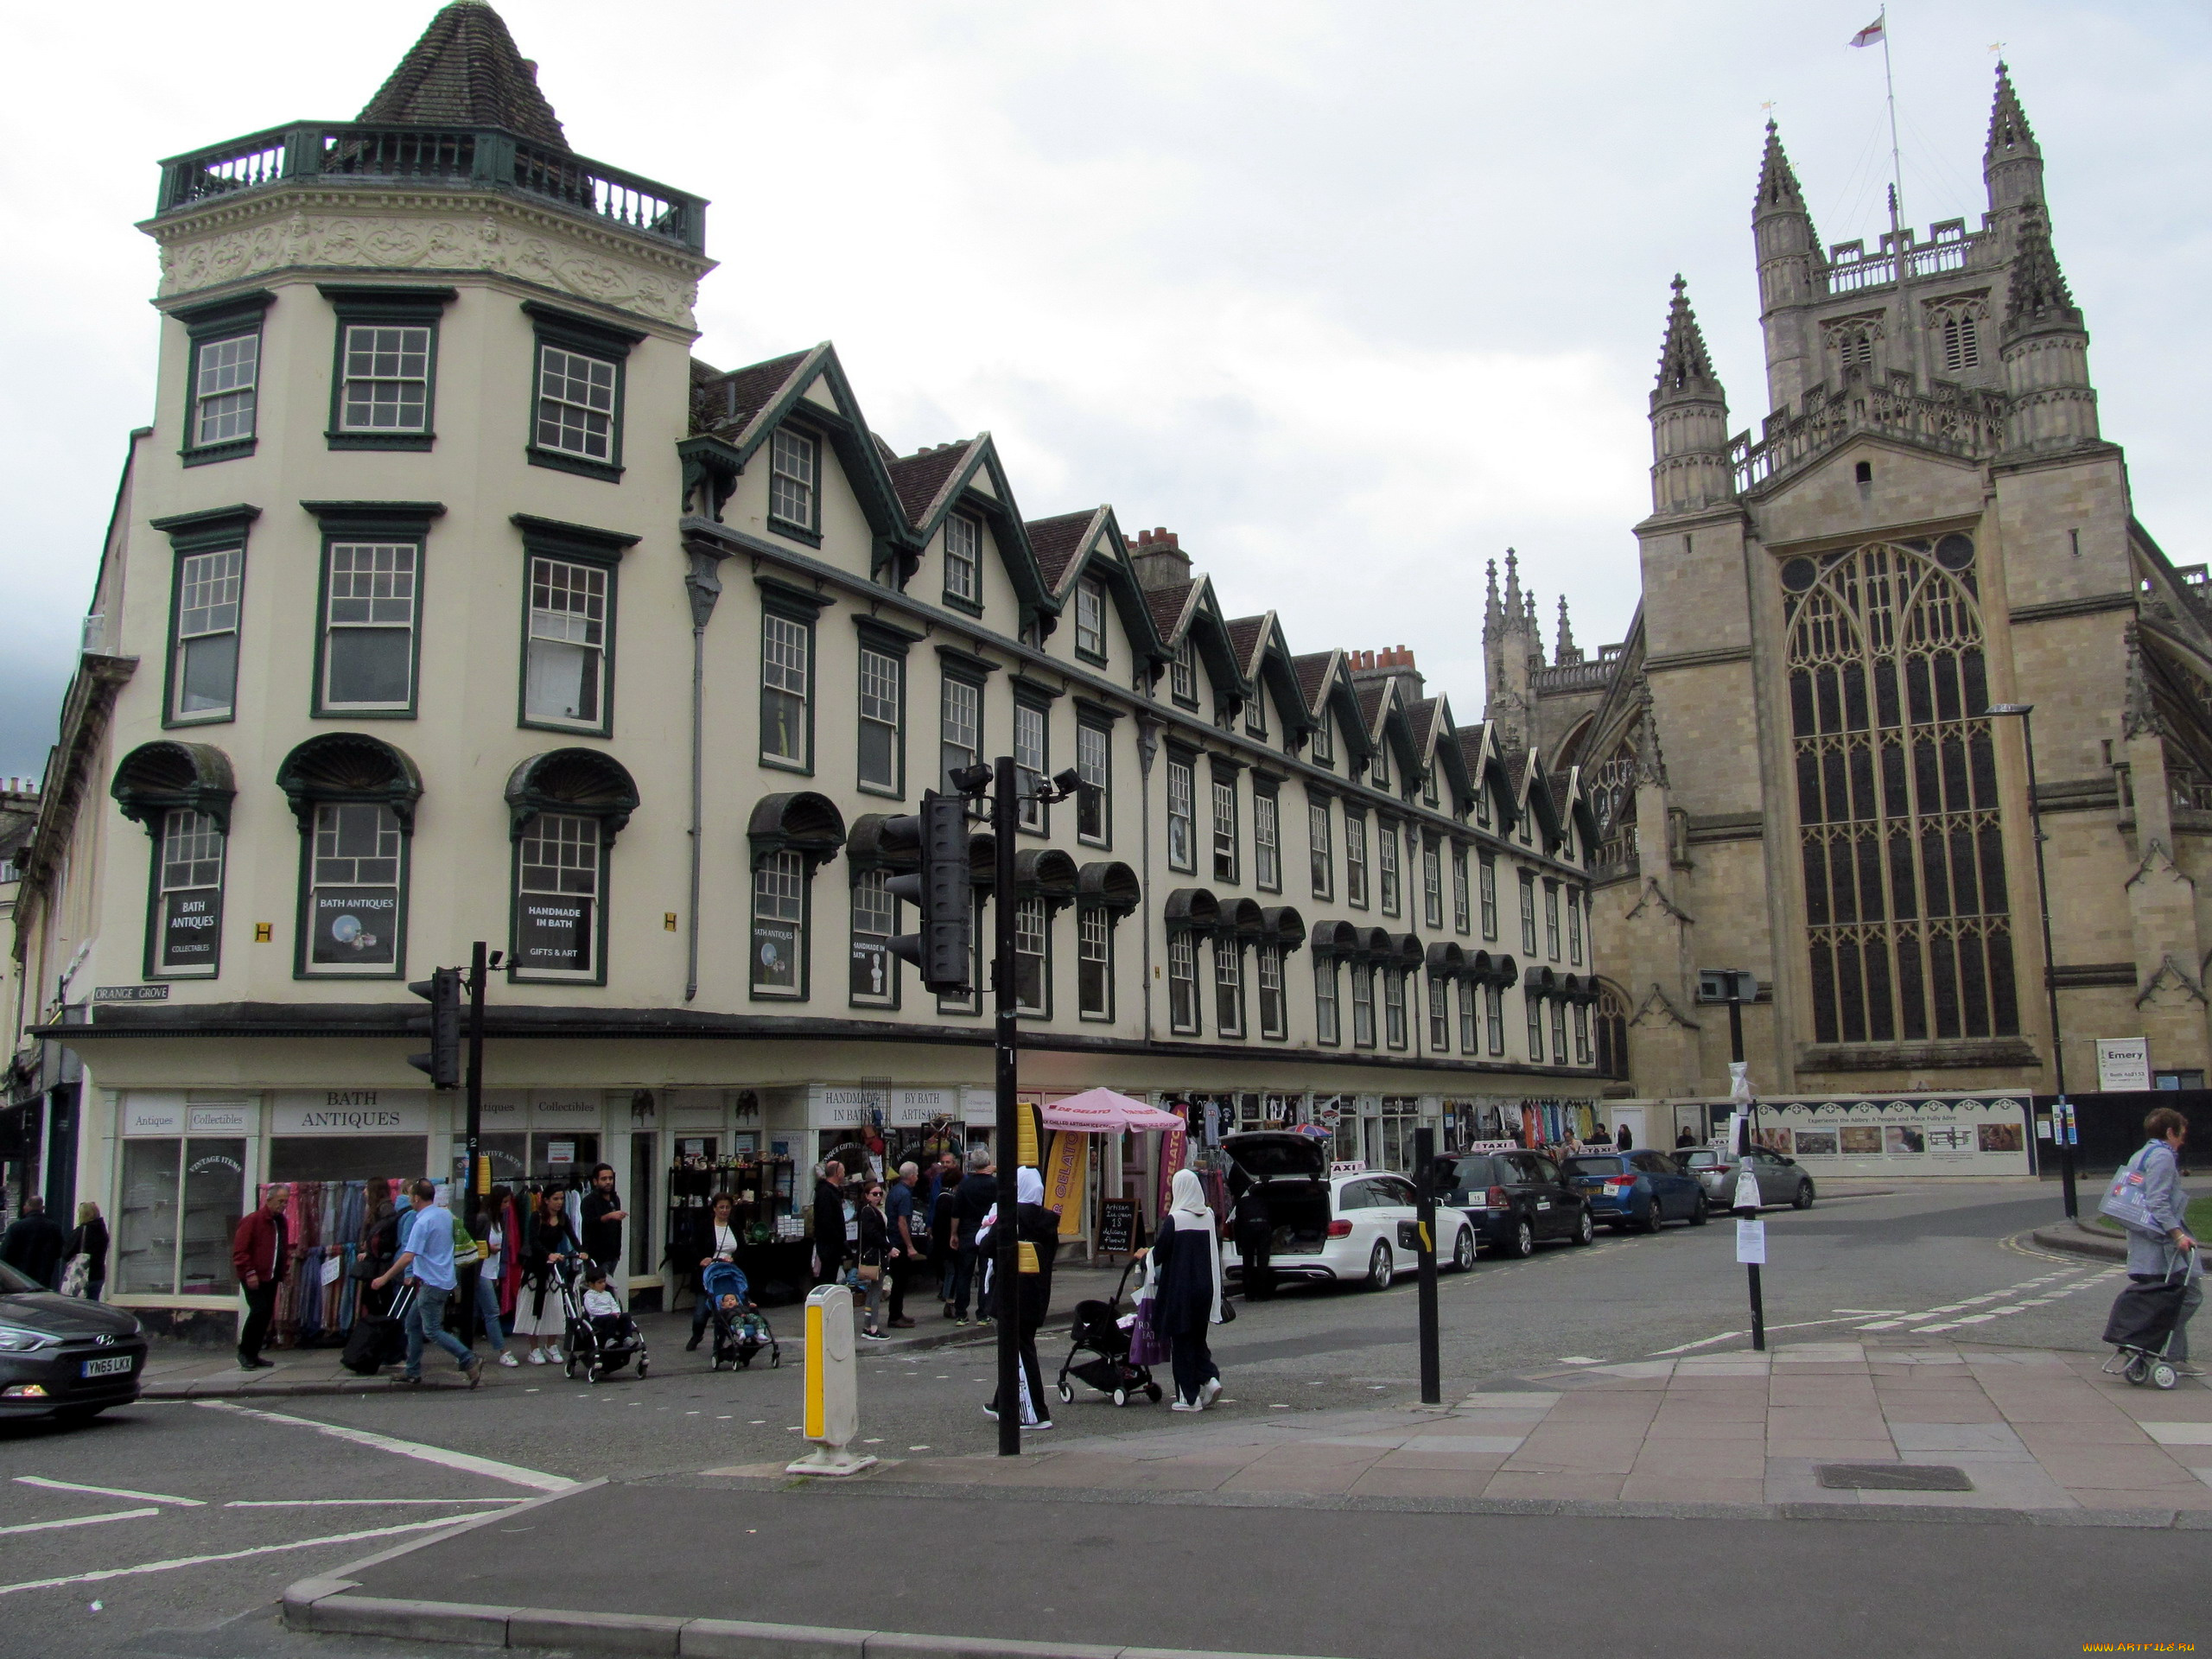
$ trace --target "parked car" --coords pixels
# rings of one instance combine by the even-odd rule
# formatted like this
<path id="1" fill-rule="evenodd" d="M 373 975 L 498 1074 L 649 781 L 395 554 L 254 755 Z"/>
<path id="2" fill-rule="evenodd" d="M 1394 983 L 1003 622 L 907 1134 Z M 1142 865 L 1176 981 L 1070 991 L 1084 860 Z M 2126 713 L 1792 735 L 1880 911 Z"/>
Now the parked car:
<path id="1" fill-rule="evenodd" d="M 1222 1148 L 1263 1195 L 1274 1230 L 1268 1262 L 1278 1279 L 1363 1284 L 1371 1288 L 1386 1288 L 1398 1274 L 1417 1268 L 1419 1198 L 1412 1181 L 1396 1173 L 1332 1166 L 1324 1147 L 1310 1137 L 1285 1132 L 1256 1131 L 1224 1137 Z M 1440 1267 L 1469 1271 L 1477 1259 L 1477 1233 L 1472 1224 L 1439 1202 L 1438 1237 Z M 1224 1274 L 1242 1279 L 1242 1252 L 1233 1237 L 1224 1246 Z"/>
<path id="2" fill-rule="evenodd" d="M 86 1421 L 102 1411 L 137 1400 L 149 1345 L 138 1321 L 128 1313 L 105 1304 L 52 1293 L 12 1267 L 0 1262 L 0 1419 L 52 1416 L 65 1421 Z"/>
<path id="3" fill-rule="evenodd" d="M 1637 1150 L 1625 1153 L 1584 1153 L 1564 1157 L 1561 1169 L 1571 1185 L 1586 1196 L 1593 1219 L 1621 1232 L 1633 1228 L 1656 1234 L 1667 1220 L 1681 1220 L 1698 1226 L 1706 1223 L 1708 1198 L 1699 1179 L 1682 1171 L 1668 1154 L 1654 1150 Z"/>
<path id="4" fill-rule="evenodd" d="M 1760 1148 L 1749 1154 L 1753 1173 L 1758 1184 L 1763 1207 L 1788 1204 L 1799 1210 L 1810 1208 L 1817 1194 L 1812 1176 L 1789 1157 Z M 1690 1172 L 1699 1179 L 1713 1210 L 1732 1208 L 1739 1164 L 1729 1152 L 1700 1148 L 1682 1154 Z"/>
<path id="5" fill-rule="evenodd" d="M 1476 1226 L 1484 1247 L 1512 1258 L 1528 1258 L 1541 1242 L 1565 1242 L 1587 1246 L 1595 1236 L 1590 1205 L 1550 1158 L 1532 1150 L 1453 1154 L 1439 1160 L 1435 1175 L 1440 1200 L 1463 1211 Z"/>

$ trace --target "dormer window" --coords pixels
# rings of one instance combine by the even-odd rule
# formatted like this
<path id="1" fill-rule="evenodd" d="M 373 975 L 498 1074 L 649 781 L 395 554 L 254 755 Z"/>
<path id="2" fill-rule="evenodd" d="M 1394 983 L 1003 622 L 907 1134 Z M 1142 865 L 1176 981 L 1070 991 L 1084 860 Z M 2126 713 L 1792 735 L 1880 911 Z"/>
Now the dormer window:
<path id="1" fill-rule="evenodd" d="M 955 514 L 946 521 L 944 534 L 944 598 L 970 607 L 980 604 L 980 556 L 982 533 L 980 521 L 965 514 Z"/>
<path id="2" fill-rule="evenodd" d="M 1334 760 L 1333 722 L 1325 716 L 1316 727 L 1313 734 L 1311 757 L 1314 763 L 1324 767 L 1332 767 Z"/>
<path id="3" fill-rule="evenodd" d="M 1171 668 L 1171 694 L 1174 702 L 1193 707 L 1197 705 L 1197 670 L 1195 647 L 1192 638 L 1186 635 L 1178 646 Z"/>
<path id="4" fill-rule="evenodd" d="M 1266 715 L 1266 694 L 1255 684 L 1253 695 L 1244 707 L 1244 728 L 1246 734 L 1260 741 L 1265 741 L 1268 735 Z"/>
<path id="5" fill-rule="evenodd" d="M 1077 655 L 1102 664 L 1107 660 L 1107 648 L 1104 625 L 1105 592 L 1103 583 L 1092 579 L 1084 579 L 1078 585 L 1076 595 L 1076 620 L 1075 645 Z"/>
<path id="6" fill-rule="evenodd" d="M 768 512 L 772 519 L 810 531 L 816 530 L 819 453 L 817 441 L 810 435 L 780 427 L 772 434 Z"/>
<path id="7" fill-rule="evenodd" d="M 1370 780 L 1376 789 L 1387 789 L 1389 785 L 1389 771 L 1387 747 L 1376 749 L 1370 761 Z"/>
<path id="8" fill-rule="evenodd" d="M 1433 766 L 1423 774 L 1421 797 L 1424 805 L 1433 809 L 1439 808 L 1440 802 L 1437 776 L 1437 769 Z"/>

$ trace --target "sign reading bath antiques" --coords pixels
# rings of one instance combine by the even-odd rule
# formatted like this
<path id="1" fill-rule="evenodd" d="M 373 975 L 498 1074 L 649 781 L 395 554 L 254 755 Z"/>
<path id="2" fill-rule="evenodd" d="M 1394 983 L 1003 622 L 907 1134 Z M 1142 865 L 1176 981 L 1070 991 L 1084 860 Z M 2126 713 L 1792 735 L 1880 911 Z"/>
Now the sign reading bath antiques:
<path id="1" fill-rule="evenodd" d="M 2096 1040 L 2099 1091 L 2105 1092 L 2145 1092 L 2153 1087 L 2146 1037 Z"/>
<path id="2" fill-rule="evenodd" d="M 369 1088 L 276 1091 L 271 1110 L 270 1129 L 273 1135 L 421 1135 L 429 1132 L 427 1091 Z"/>

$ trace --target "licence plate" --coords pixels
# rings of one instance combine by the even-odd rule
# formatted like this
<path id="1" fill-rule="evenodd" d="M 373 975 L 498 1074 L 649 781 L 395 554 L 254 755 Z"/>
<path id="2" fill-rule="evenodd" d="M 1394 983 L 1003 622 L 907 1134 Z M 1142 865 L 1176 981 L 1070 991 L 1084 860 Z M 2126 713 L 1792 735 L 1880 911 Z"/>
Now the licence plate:
<path id="1" fill-rule="evenodd" d="M 133 1369 L 134 1360 L 132 1356 L 126 1354 L 92 1359 L 83 1362 L 80 1375 L 88 1377 L 129 1373 Z"/>

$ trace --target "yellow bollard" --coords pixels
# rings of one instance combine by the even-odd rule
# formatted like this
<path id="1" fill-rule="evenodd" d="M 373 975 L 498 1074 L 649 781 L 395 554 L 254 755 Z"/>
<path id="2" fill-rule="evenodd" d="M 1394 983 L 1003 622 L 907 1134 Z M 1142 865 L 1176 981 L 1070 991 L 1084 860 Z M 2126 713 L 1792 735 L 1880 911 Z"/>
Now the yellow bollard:
<path id="1" fill-rule="evenodd" d="M 844 1476 L 857 1473 L 878 1463 L 874 1454 L 854 1454 L 847 1448 L 858 1433 L 856 1365 L 849 1290 L 835 1284 L 818 1287 L 809 1294 L 804 1309 L 804 1366 L 803 1433 L 816 1449 L 786 1466 L 788 1474 L 815 1476 Z"/>

